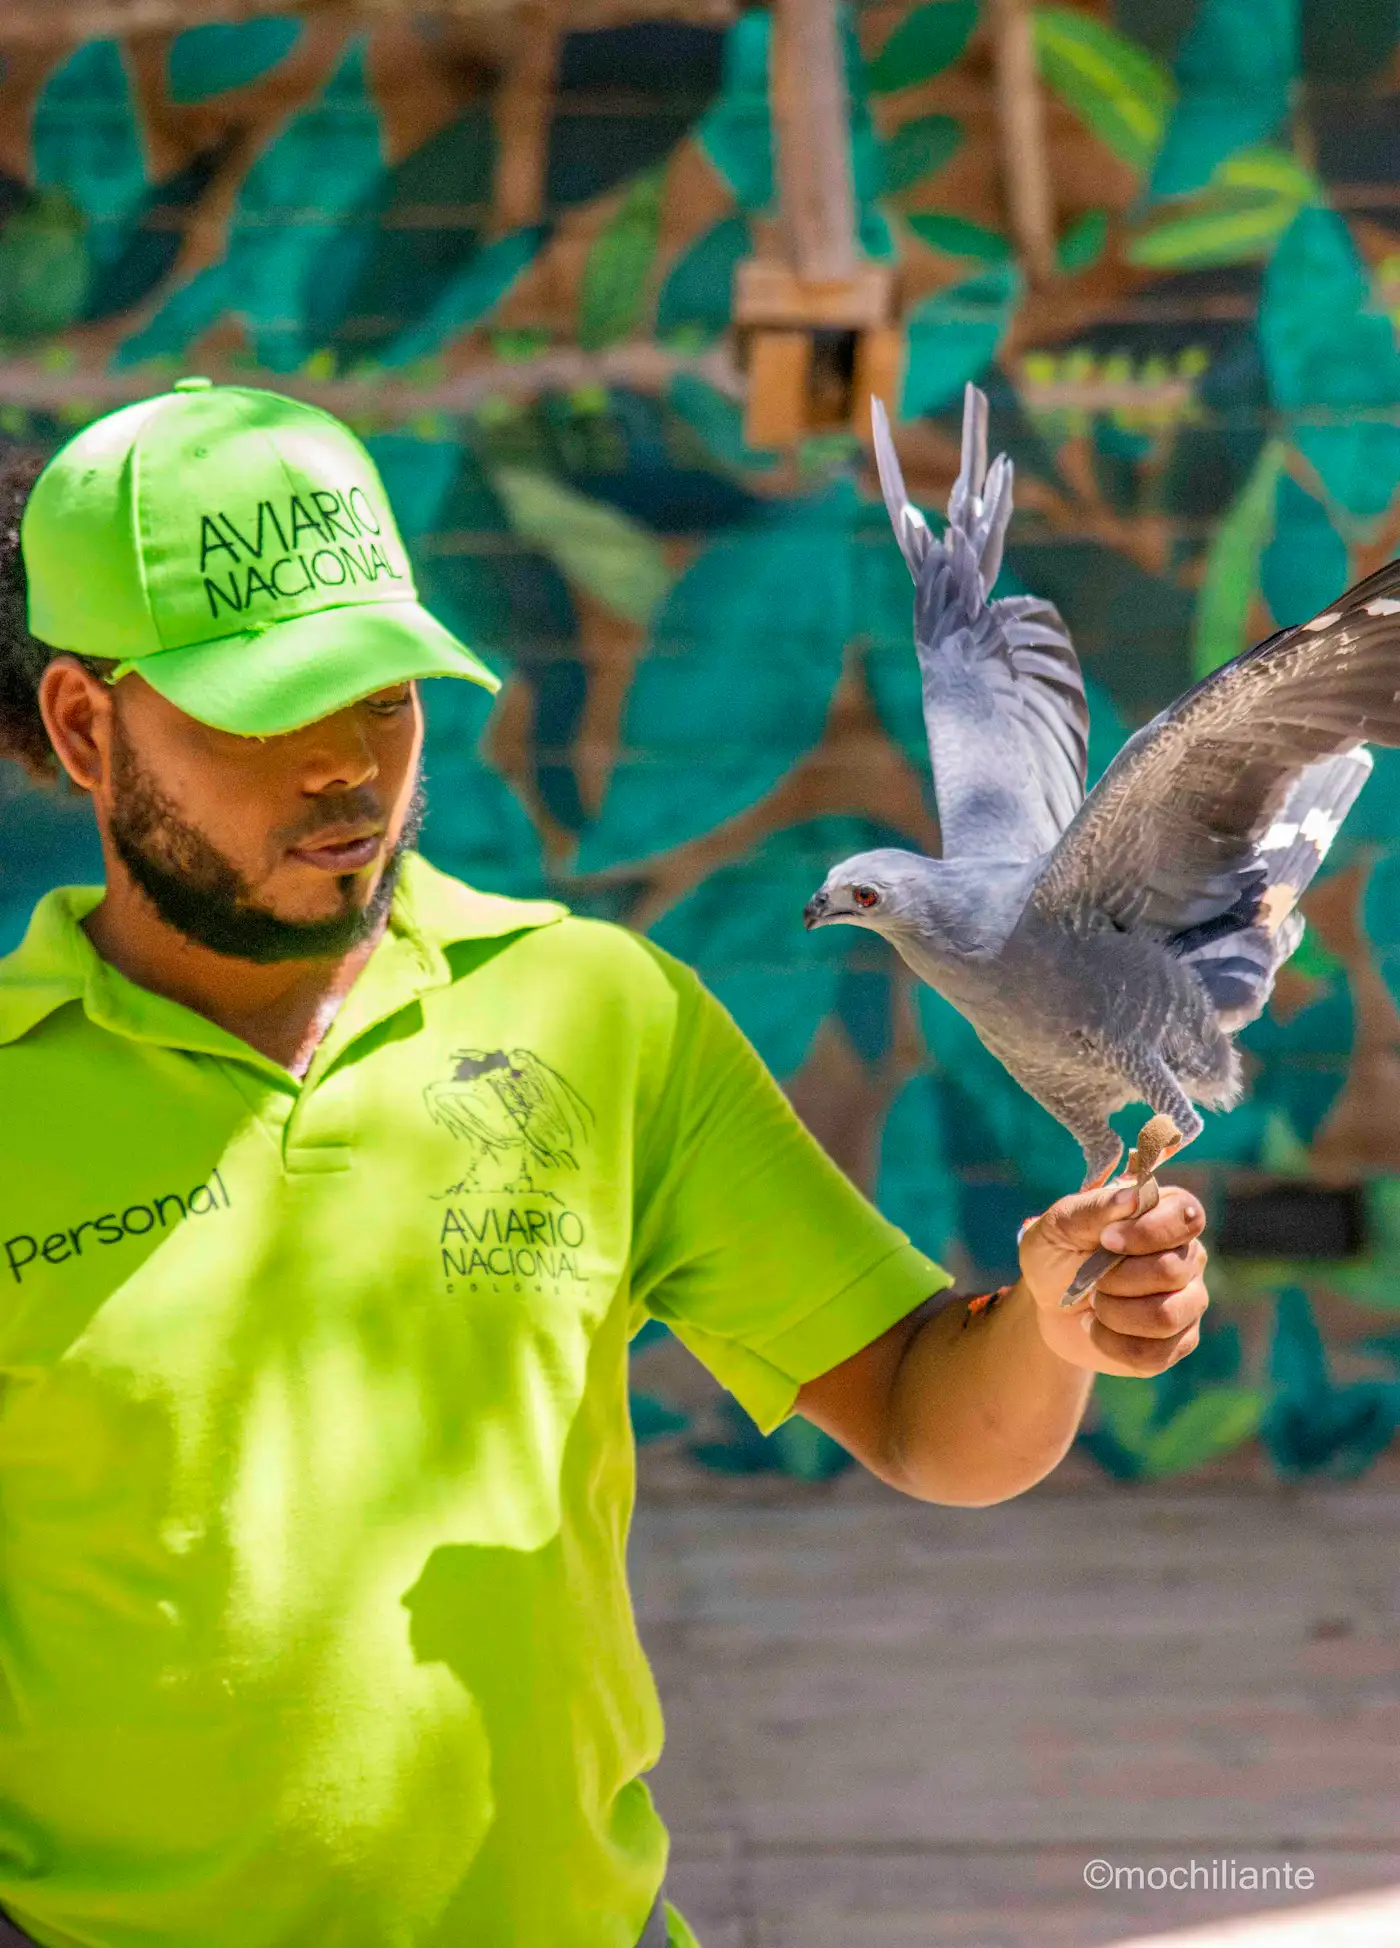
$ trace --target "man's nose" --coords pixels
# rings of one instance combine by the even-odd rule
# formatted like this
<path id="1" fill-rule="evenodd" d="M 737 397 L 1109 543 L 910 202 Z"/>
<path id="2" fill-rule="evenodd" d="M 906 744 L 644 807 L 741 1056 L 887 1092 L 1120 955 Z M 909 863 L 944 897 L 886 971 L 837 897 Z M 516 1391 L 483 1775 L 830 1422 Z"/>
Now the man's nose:
<path id="1" fill-rule="evenodd" d="M 819 889 L 806 904 L 803 911 L 804 925 L 809 931 L 827 913 L 829 906 L 829 897 L 824 889 Z"/>
<path id="2" fill-rule="evenodd" d="M 373 741 L 358 709 L 353 706 L 307 728 L 304 734 L 307 740 L 303 763 L 303 789 L 310 794 L 352 790 L 371 782 L 377 775 L 379 767 Z"/>

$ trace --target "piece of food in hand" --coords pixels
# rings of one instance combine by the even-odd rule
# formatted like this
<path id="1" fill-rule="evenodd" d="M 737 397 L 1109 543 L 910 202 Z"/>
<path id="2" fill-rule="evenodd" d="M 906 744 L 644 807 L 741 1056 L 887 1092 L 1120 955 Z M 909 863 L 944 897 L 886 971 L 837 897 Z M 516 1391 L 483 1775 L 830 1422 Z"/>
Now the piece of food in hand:
<path id="1" fill-rule="evenodd" d="M 873 402 L 876 456 L 888 511 L 915 584 L 915 638 L 942 837 L 941 858 L 886 847 L 837 864 L 805 908 L 806 925 L 855 924 L 884 934 L 916 974 L 955 1005 L 1017 1081 L 1073 1134 L 1085 1155 L 1085 1185 L 1107 1181 L 1122 1153 L 1108 1118 L 1133 1101 L 1172 1118 L 1187 1143 L 1203 1128 L 1195 1104 L 1228 1109 L 1244 1087 L 1234 1034 L 1264 1009 L 1278 970 L 1303 936 L 1297 904 L 1372 768 L 1366 741 L 1400 746 L 1400 561 L 1388 564 L 1308 623 L 1282 631 L 1207 677 L 1130 739 L 1085 798 L 1088 715 L 1078 661 L 1058 611 L 1032 595 L 990 600 L 1012 508 L 1012 467 L 1004 455 L 986 465 L 987 400 L 967 388 L 961 465 L 941 539 L 908 500 L 882 408 Z"/>

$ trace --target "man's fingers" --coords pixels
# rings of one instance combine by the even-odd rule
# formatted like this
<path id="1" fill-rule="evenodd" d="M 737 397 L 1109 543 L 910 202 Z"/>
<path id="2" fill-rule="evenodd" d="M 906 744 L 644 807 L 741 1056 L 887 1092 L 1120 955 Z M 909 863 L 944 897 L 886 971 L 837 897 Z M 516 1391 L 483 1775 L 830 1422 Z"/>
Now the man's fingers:
<path id="1" fill-rule="evenodd" d="M 1132 1255 L 1144 1255 L 1173 1250 L 1198 1235 L 1204 1225 L 1204 1213 L 1197 1199 L 1176 1186 L 1164 1191 L 1156 1208 L 1142 1216 L 1116 1220 L 1108 1224 L 1099 1240 L 1105 1249 Z"/>
<path id="2" fill-rule="evenodd" d="M 1178 1246 L 1203 1229 L 1204 1215 L 1198 1200 L 1176 1185 L 1163 1188 L 1157 1208 L 1141 1217 L 1133 1217 L 1137 1191 L 1132 1183 L 1076 1194 L 1056 1201 L 1026 1236 L 1047 1248 L 1073 1252 L 1085 1257 L 1101 1244 L 1111 1251 L 1150 1253 Z"/>
<path id="3" fill-rule="evenodd" d="M 1093 1314 L 1096 1321 L 1116 1336 L 1160 1342 L 1173 1339 L 1198 1325 L 1208 1303 L 1204 1281 L 1194 1276 L 1181 1289 L 1140 1297 L 1118 1297 L 1106 1294 L 1100 1289 L 1093 1302 Z"/>
<path id="4" fill-rule="evenodd" d="M 1095 1316 L 1088 1335 L 1099 1356 L 1098 1370 L 1136 1378 L 1150 1377 L 1163 1372 L 1194 1350 L 1199 1340 L 1199 1324 L 1194 1324 L 1178 1334 L 1165 1338 L 1147 1338 L 1125 1335 L 1113 1330 Z"/>
<path id="5" fill-rule="evenodd" d="M 1204 1272 L 1209 1254 L 1199 1239 L 1192 1239 L 1176 1249 L 1140 1256 L 1126 1257 L 1098 1281 L 1097 1290 L 1102 1294 L 1133 1300 L 1154 1295 L 1179 1291 Z"/>

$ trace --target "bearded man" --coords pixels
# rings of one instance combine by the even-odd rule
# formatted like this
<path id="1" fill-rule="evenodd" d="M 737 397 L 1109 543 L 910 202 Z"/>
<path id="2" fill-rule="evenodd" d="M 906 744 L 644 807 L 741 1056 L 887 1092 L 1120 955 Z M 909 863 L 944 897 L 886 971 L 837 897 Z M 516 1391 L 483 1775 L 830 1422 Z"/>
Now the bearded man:
<path id="1" fill-rule="evenodd" d="M 268 392 L 190 379 L 90 425 L 0 508 L 0 747 L 90 795 L 107 883 L 49 893 L 0 975 L 0 1894 L 10 1941 L 73 1948 L 622 1948 L 694 1939 L 662 1897 L 667 1840 L 643 1779 L 661 1751 L 661 1715 L 629 1610 L 625 1549 L 635 1473 L 627 1403 L 628 1339 L 648 1317 L 665 1321 L 767 1430 L 800 1411 L 908 1495 L 975 1506 L 1016 1494 L 1050 1471 L 1073 1439 L 1093 1373 L 1158 1374 L 1193 1347 L 1205 1301 L 1200 1207 L 1176 1190 L 1138 1220 L 1131 1189 L 1064 1198 L 1027 1231 L 1020 1280 L 991 1303 L 949 1295 L 947 1277 L 876 1213 L 813 1143 L 733 1023 L 690 972 L 627 930 L 466 887 L 415 854 L 424 679 L 495 680 L 421 605 L 383 487 L 364 448 L 328 415 Z M 1081 1259 L 1101 1243 L 1129 1255 L 1081 1308 L 1059 1307 Z"/>

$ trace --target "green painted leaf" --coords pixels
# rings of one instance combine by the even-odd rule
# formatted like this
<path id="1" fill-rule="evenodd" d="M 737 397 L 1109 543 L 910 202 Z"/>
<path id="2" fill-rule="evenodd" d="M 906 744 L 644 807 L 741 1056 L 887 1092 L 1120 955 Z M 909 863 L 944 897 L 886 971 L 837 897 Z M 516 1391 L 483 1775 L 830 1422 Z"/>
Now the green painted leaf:
<path id="1" fill-rule="evenodd" d="M 1364 930 L 1392 999 L 1400 1003 L 1400 850 L 1393 847 L 1377 861 L 1368 875 L 1363 901 L 1362 915 Z M 1396 1257 L 1400 1262 L 1400 1210 L 1397 1210 Z M 1400 838 L 1400 831 L 1386 834 L 1392 841 Z M 1384 763 L 1389 753 L 1376 753 Z"/>
<path id="2" fill-rule="evenodd" d="M 1155 198 L 1188 194 L 1203 187 L 1226 156 L 1268 140 L 1286 117 L 1299 62 L 1298 0 L 1202 0 L 1173 64 L 1180 93 L 1153 168 L 1149 194 Z"/>
<path id="3" fill-rule="evenodd" d="M 399 368 L 440 351 L 458 335 L 484 322 L 534 261 L 548 233 L 544 226 L 529 226 L 502 237 L 480 249 L 447 283 L 426 313 L 382 351 L 374 363 L 387 368 Z"/>
<path id="4" fill-rule="evenodd" d="M 1260 1428 L 1260 1437 L 1282 1476 L 1293 1479 L 1318 1474 L 1348 1480 L 1362 1473 L 1388 1445 L 1400 1424 L 1400 1388 L 1392 1382 L 1366 1379 L 1338 1385 L 1332 1379 L 1326 1351 L 1308 1297 L 1299 1287 L 1284 1287 L 1278 1295 L 1269 1367 L 1276 1387 Z"/>
<path id="5" fill-rule="evenodd" d="M 1159 218 L 1130 242 L 1125 253 L 1129 262 L 1147 268 L 1182 270 L 1266 259 L 1297 213 L 1296 203 L 1267 192 L 1245 189 L 1220 189 L 1208 192 L 1192 206 L 1169 206 L 1171 213 Z"/>
<path id="6" fill-rule="evenodd" d="M 1122 1479 L 1160 1478 L 1189 1471 L 1240 1445 L 1256 1433 L 1266 1401 L 1260 1390 L 1241 1384 L 1242 1345 L 1238 1326 L 1231 1322 L 1205 1327 L 1197 1351 L 1156 1379 L 1143 1381 L 1104 1376 L 1095 1383 L 1090 1431 L 1082 1438 L 1082 1444 L 1108 1472 Z"/>
<path id="7" fill-rule="evenodd" d="M 772 451 L 748 448 L 743 438 L 743 411 L 738 402 L 692 373 L 678 373 L 672 380 L 667 397 L 668 406 L 697 437 L 719 465 L 732 472 L 769 471 L 779 463 L 780 456 Z"/>
<path id="8" fill-rule="evenodd" d="M 641 1446 L 685 1431 L 691 1424 L 691 1415 L 662 1397 L 633 1388 L 629 1394 L 629 1410 L 635 1441 Z"/>
<path id="9" fill-rule="evenodd" d="M 725 1395 L 718 1404 L 717 1413 L 724 1435 L 720 1440 L 692 1443 L 688 1449 L 693 1458 L 712 1471 L 733 1475 L 776 1473 L 810 1481 L 830 1479 L 855 1465 L 852 1456 L 836 1442 L 801 1416 L 793 1415 L 769 1436 L 761 1435 L 735 1399 Z"/>
<path id="10" fill-rule="evenodd" d="M 125 249 L 130 226 L 142 212 L 148 189 L 142 141 L 121 52 L 115 40 L 93 40 L 81 45 L 48 77 L 34 111 L 31 145 L 35 182 L 40 189 L 61 191 L 85 217 L 88 254 L 96 271 L 115 260 Z"/>
<path id="11" fill-rule="evenodd" d="M 934 211 L 915 211 L 904 214 L 903 220 L 911 231 L 928 246 L 948 254 L 975 257 L 991 263 L 1003 263 L 1012 259 L 1013 247 L 1009 238 L 999 232 L 949 213 Z"/>
<path id="12" fill-rule="evenodd" d="M 634 335 L 640 328 L 645 308 L 648 283 L 657 248 L 665 172 L 661 167 L 636 178 L 615 215 L 595 240 L 584 267 L 579 296 L 578 339 L 584 350 L 598 350 Z"/>
<path id="13" fill-rule="evenodd" d="M 496 160 L 496 132 L 487 104 L 477 101 L 414 148 L 374 173 L 355 202 L 338 212 L 338 221 L 309 269 L 303 318 L 304 337 L 334 355 L 336 367 L 362 367 L 387 355 L 405 363 L 399 340 L 420 348 L 413 356 L 431 356 L 461 320 L 471 323 L 470 305 L 463 303 L 483 255 L 478 215 L 489 207 Z"/>
<path id="14" fill-rule="evenodd" d="M 617 615 L 639 625 L 648 625 L 667 594 L 671 578 L 661 546 L 650 531 L 609 505 L 587 498 L 552 475 L 521 467 L 501 466 L 493 473 L 493 483 L 507 509 L 515 531 L 549 556 L 571 582 L 587 590 Z"/>
<path id="15" fill-rule="evenodd" d="M 582 838 L 577 867 L 585 872 L 637 861 L 708 831 L 754 803 L 819 739 L 851 626 L 849 547 L 852 493 L 844 482 L 825 494 L 767 509 L 751 525 L 726 534 L 705 549 L 673 586 L 654 623 L 648 651 L 636 670 L 624 717 L 623 751 L 599 819 Z"/>
<path id="16" fill-rule="evenodd" d="M 1338 1099 L 1347 1079 L 1355 1036 L 1355 1008 L 1348 979 L 1340 975 L 1322 987 L 1315 997 L 1285 1019 L 1272 1009 L 1243 1030 L 1240 1040 L 1250 1066 L 1257 1064 L 1250 1078 L 1250 1104 L 1266 1118 L 1261 1133 L 1262 1147 L 1280 1154 L 1279 1130 L 1270 1123 L 1275 1111 L 1284 1117 L 1294 1139 L 1305 1146 L 1311 1144 Z"/>
<path id="17" fill-rule="evenodd" d="M 678 258 L 667 275 L 658 299 L 656 333 L 663 343 L 681 333 L 696 332 L 704 341 L 719 335 L 731 323 L 733 280 L 738 264 L 751 252 L 750 225 L 744 215 L 733 215 L 719 221 L 693 241 Z"/>
<path id="18" fill-rule="evenodd" d="M 899 23 L 869 65 L 869 85 L 874 92 L 884 93 L 926 81 L 950 66 L 963 52 L 977 21 L 977 0 L 931 0 L 916 8 Z"/>
<path id="19" fill-rule="evenodd" d="M 1349 580 L 1347 547 L 1332 522 L 1325 507 L 1285 473 L 1277 481 L 1271 536 L 1260 560 L 1260 587 L 1274 620 L 1281 627 L 1296 625 L 1321 612 L 1346 586 Z"/>
<path id="20" fill-rule="evenodd" d="M 190 28 L 175 37 L 168 54 L 168 76 L 171 101 L 188 105 L 249 84 L 287 57 L 302 34 L 303 22 L 288 15 L 273 15 L 234 23 L 216 22 Z"/>
<path id="21" fill-rule="evenodd" d="M 1005 264 L 936 294 L 913 309 L 906 322 L 906 364 L 900 412 L 907 417 L 935 411 L 960 397 L 966 381 L 978 379 L 991 362 L 1010 324 L 1022 288 L 1019 273 L 1013 264 Z"/>
<path id="22" fill-rule="evenodd" d="M 764 211 L 774 198 L 774 140 L 769 107 L 770 18 L 766 11 L 757 8 L 742 12 L 726 34 L 722 90 L 696 124 L 695 137 L 707 159 L 732 190 L 741 210 Z"/>
<path id="23" fill-rule="evenodd" d="M 159 358 L 179 358 L 192 343 L 205 332 L 228 307 L 233 286 L 227 263 L 217 263 L 202 270 L 168 297 L 145 326 L 128 336 L 112 355 L 112 364 L 119 369 Z"/>
<path id="24" fill-rule="evenodd" d="M 928 115 L 902 124 L 884 144 L 880 158 L 882 191 L 888 195 L 897 194 L 944 166 L 961 145 L 963 138 L 962 126 L 955 118 L 944 115 Z"/>
<path id="25" fill-rule="evenodd" d="M 1244 1387 L 1211 1387 L 1202 1390 L 1160 1427 L 1152 1426 L 1152 1382 L 1103 1377 L 1095 1387 L 1096 1421 L 1080 1441 L 1105 1470 L 1120 1480 L 1157 1479 L 1187 1473 L 1242 1445 L 1257 1434 L 1266 1407 L 1262 1391 Z"/>
<path id="26" fill-rule="evenodd" d="M 876 1202 L 885 1215 L 908 1235 L 913 1243 L 937 1261 L 947 1262 L 957 1248 L 959 1217 L 959 1184 L 948 1163 L 943 1137 L 943 1110 L 934 1078 L 917 1074 L 907 1082 L 888 1111 L 881 1138 Z"/>
<path id="27" fill-rule="evenodd" d="M 1148 267 L 1183 269 L 1263 259 L 1269 255 L 1305 203 L 1319 199 L 1321 192 L 1315 178 L 1286 152 L 1265 145 L 1228 156 L 1216 169 L 1208 186 L 1196 198 L 1174 201 L 1133 240 L 1126 253 L 1130 261 Z"/>
<path id="28" fill-rule="evenodd" d="M 1299 206 L 1320 198 L 1322 192 L 1316 176 L 1297 160 L 1288 150 L 1269 145 L 1262 145 L 1228 155 L 1213 173 L 1212 181 L 1226 187 L 1267 191 Z"/>
<path id="29" fill-rule="evenodd" d="M 372 193 L 384 174 L 377 112 L 366 80 L 364 40 L 357 36 L 318 97 L 294 116 L 255 160 L 244 179 L 233 214 L 226 257 L 176 292 L 147 330 L 126 343 L 120 356 L 125 365 L 156 354 L 175 356 L 228 310 L 236 313 L 248 333 L 257 362 L 271 372 L 298 371 L 319 347 L 307 329 L 317 277 L 324 275 L 325 252 L 341 235 L 345 220 Z"/>
<path id="30" fill-rule="evenodd" d="M 1057 244 L 1056 257 L 1059 269 L 1069 275 L 1091 267 L 1103 253 L 1108 238 L 1108 213 L 1100 208 L 1085 213 L 1062 234 Z"/>
<path id="31" fill-rule="evenodd" d="M 424 761 L 429 806 L 420 846 L 429 861 L 481 889 L 519 897 L 539 897 L 549 891 L 537 832 L 512 788 L 479 754 L 478 746 L 491 708 L 490 698 L 476 686 L 458 682 L 438 682 L 424 685 L 425 734 Z"/>
<path id="32" fill-rule="evenodd" d="M 775 833 L 744 858 L 717 870 L 662 917 L 650 932 L 657 944 L 692 965 L 728 1008 L 772 1071 L 783 1079 L 804 1063 L 818 1028 L 833 1008 L 845 949 L 836 929 L 804 930 L 801 910 L 834 862 L 869 842 L 869 830 L 858 821 L 829 817 Z"/>
<path id="33" fill-rule="evenodd" d="M 1193 672 L 1199 679 L 1248 648 L 1248 615 L 1258 583 L 1260 558 L 1273 533 L 1276 492 L 1285 457 L 1284 443 L 1276 439 L 1267 442 L 1235 503 L 1212 535 L 1194 621 Z"/>
<path id="34" fill-rule="evenodd" d="M 1154 1479 L 1194 1470 L 1256 1437 L 1265 1408 L 1265 1397 L 1260 1389 L 1243 1387 L 1206 1388 L 1177 1412 L 1149 1441 L 1145 1455 L 1145 1474 Z"/>
<path id="35" fill-rule="evenodd" d="M 857 235 L 860 248 L 865 257 L 877 262 L 893 262 L 899 253 L 893 227 L 882 209 L 876 204 L 869 204 L 861 212 Z"/>
<path id="36" fill-rule="evenodd" d="M 1095 17 L 1068 7 L 1040 6 L 1033 14 L 1036 53 L 1042 77 L 1055 94 L 1110 150 L 1139 171 L 1147 168 L 1160 143 L 1175 93 L 1169 73 L 1151 53 Z"/>
<path id="37" fill-rule="evenodd" d="M 62 188 L 41 189 L 12 213 L 0 232 L 0 337 L 22 341 L 58 333 L 75 321 L 82 311 L 89 284 L 90 267 L 82 215 Z"/>
<path id="38" fill-rule="evenodd" d="M 1273 400 L 1289 414 L 1294 441 L 1321 477 L 1330 496 L 1355 516 L 1370 520 L 1390 505 L 1400 481 L 1400 431 L 1393 419 L 1400 402 L 1400 356 L 1391 319 L 1372 293 L 1370 276 L 1343 218 L 1328 208 L 1304 206 L 1281 241 L 1266 273 L 1259 317 L 1259 336 Z"/>

